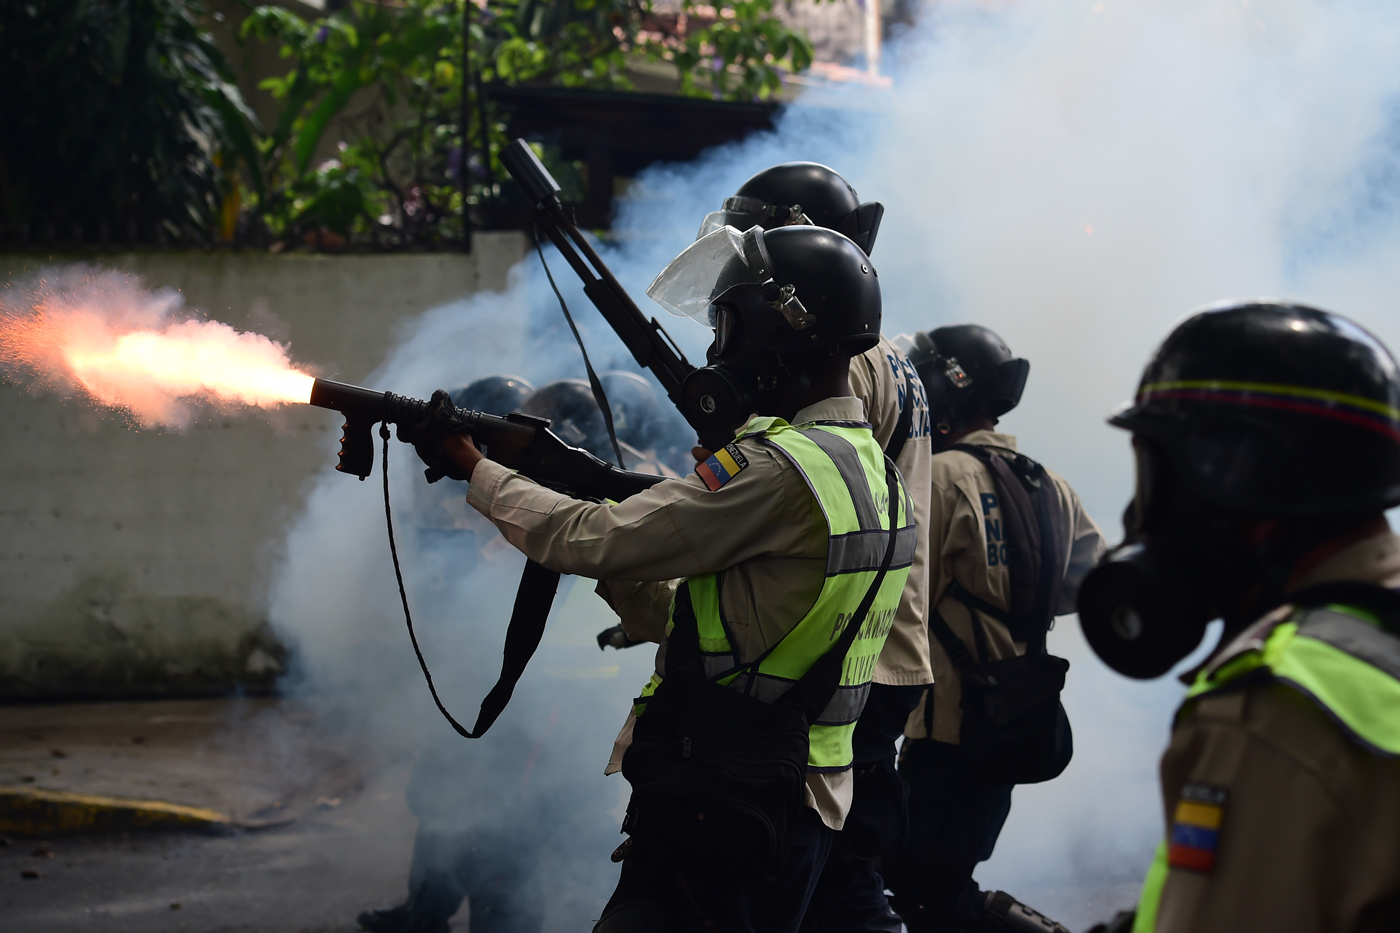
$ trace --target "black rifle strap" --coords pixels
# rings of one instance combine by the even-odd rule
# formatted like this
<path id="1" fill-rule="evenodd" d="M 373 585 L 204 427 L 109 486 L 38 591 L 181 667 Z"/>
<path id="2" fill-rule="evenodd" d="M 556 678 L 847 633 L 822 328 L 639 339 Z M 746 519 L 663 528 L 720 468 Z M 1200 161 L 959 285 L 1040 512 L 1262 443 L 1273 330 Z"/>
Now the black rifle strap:
<path id="1" fill-rule="evenodd" d="M 885 450 L 886 456 L 892 461 L 896 460 L 902 451 L 909 436 L 913 423 L 914 403 L 912 382 L 906 369 L 904 373 L 904 403 L 898 420 Z"/>
<path id="2" fill-rule="evenodd" d="M 894 557 L 899 528 L 900 487 L 897 470 L 892 459 L 886 457 L 886 476 L 889 500 L 889 532 L 887 546 L 880 566 L 875 577 L 842 633 L 841 638 L 818 659 L 799 680 L 780 697 L 779 702 L 797 704 L 803 709 L 809 723 L 813 723 L 830 702 L 840 685 L 841 674 L 846 658 L 883 583 Z"/>
<path id="3" fill-rule="evenodd" d="M 611 408 L 600 381 L 593 368 L 580 334 L 568 309 L 564 298 L 553 278 L 544 256 L 538 230 L 538 224 L 533 224 L 531 230 L 535 246 L 550 285 L 559 303 L 564 316 L 580 349 L 592 393 L 601 411 L 612 447 L 615 453 L 617 466 L 621 469 L 627 469 L 616 435 Z"/>
<path id="4" fill-rule="evenodd" d="M 474 728 L 469 731 L 451 715 L 440 699 L 416 637 L 397 553 L 390 503 L 388 471 L 390 431 L 386 422 L 381 424 L 379 433 L 383 441 L 383 486 L 387 529 L 393 564 L 406 623 L 414 651 L 437 708 L 457 733 L 465 738 L 479 738 L 491 727 L 509 702 L 516 684 L 540 642 L 557 589 L 560 574 L 528 560 L 521 578 L 506 635 L 502 668 L 497 682 L 483 701 Z"/>

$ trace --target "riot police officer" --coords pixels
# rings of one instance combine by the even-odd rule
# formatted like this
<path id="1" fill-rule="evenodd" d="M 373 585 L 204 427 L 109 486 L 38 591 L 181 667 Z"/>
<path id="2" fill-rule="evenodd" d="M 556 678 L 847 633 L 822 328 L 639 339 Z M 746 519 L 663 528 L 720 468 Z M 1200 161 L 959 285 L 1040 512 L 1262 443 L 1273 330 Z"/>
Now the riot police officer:
<path id="1" fill-rule="evenodd" d="M 1194 673 L 1160 766 L 1165 837 L 1145 882 L 1133 931 L 1216 933 L 1241 930 L 1352 931 L 1400 929 L 1400 633 L 1400 539 L 1390 532 L 1384 510 L 1400 505 L 1400 370 L 1378 339 L 1343 317 L 1305 306 L 1260 300 L 1214 306 L 1189 318 L 1170 334 L 1146 367 L 1134 401 L 1109 420 L 1132 433 L 1138 484 L 1128 515 L 1128 540 L 1087 577 L 1080 593 L 1081 624 L 1092 648 L 1113 669 L 1138 679 L 1160 676 L 1196 648 L 1210 619 L 1223 618 L 1222 646 Z"/>
<path id="2" fill-rule="evenodd" d="M 468 501 L 496 524 L 513 544 L 550 568 L 602 578 L 629 634 L 662 641 L 657 674 L 645 687 L 617 743 L 621 769 L 633 786 L 619 885 L 596 929 L 602 931 L 714 929 L 795 933 L 850 799 L 852 731 L 909 570 L 917 537 L 907 493 L 865 424 L 848 383 L 850 358 L 876 343 L 881 313 L 878 281 L 865 253 L 840 233 L 807 226 L 768 232 L 721 227 L 673 260 L 647 291 L 663 307 L 714 327 L 709 363 L 687 379 L 685 395 L 708 431 L 729 431 L 734 438 L 684 479 L 669 479 L 618 504 L 571 501 L 483 458 L 462 433 L 441 444 L 456 475 L 471 475 Z M 444 433 L 456 429 L 438 403 Z"/>
<path id="3" fill-rule="evenodd" d="M 895 768 L 896 744 L 909 714 L 932 679 L 925 616 L 928 538 L 921 534 L 902 601 L 874 674 L 871 692 L 854 736 L 856 762 L 852 806 L 813 899 L 803 933 L 873 931 L 899 932 L 900 923 L 887 904 L 877 859 L 898 841 L 906 821 L 903 789 Z M 862 202 L 846 179 L 829 167 L 811 161 L 777 164 L 754 175 L 701 224 L 701 236 L 725 223 L 741 230 L 756 225 L 768 230 L 802 223 L 842 231 L 871 255 L 884 209 L 878 202 Z M 921 528 L 927 521 L 931 459 L 930 426 L 924 388 L 916 371 L 902 351 L 881 334 L 878 345 L 852 359 L 849 376 L 853 394 L 862 401 L 876 439 L 896 463 L 914 498 L 916 519 Z"/>
<path id="4" fill-rule="evenodd" d="M 1055 616 L 1074 611 L 1077 586 L 1104 550 L 1101 535 L 1068 483 L 1018 452 L 1015 437 L 994 430 L 999 418 L 1018 406 L 1031 366 L 1014 356 L 1000 337 L 985 327 L 968 324 L 941 327 L 915 336 L 908 354 L 922 376 L 934 422 L 930 520 L 925 531 L 931 541 L 928 620 L 935 682 L 908 723 L 899 769 L 909 788 L 910 831 L 903 848 L 891 858 L 887 875 L 896 908 L 912 933 L 937 930 L 1064 930 L 1002 892 L 983 893 L 972 878 L 976 864 L 989 858 L 1010 809 L 1012 785 L 1053 778 L 1067 763 L 1072 749 L 1057 694 L 1038 697 L 1045 718 L 1001 725 L 1001 735 L 991 735 L 983 712 L 995 686 L 1004 707 L 1017 684 L 1058 671 L 1060 685 L 1067 664 L 1046 653 L 1046 633 Z M 1004 735 L 1012 726 L 1020 730 L 1014 742 Z"/>

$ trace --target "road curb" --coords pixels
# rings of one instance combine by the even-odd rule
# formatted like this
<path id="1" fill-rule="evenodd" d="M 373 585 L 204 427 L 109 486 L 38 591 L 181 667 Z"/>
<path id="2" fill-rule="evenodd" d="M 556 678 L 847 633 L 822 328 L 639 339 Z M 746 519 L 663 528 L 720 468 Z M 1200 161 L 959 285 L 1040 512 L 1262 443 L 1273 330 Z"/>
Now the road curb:
<path id="1" fill-rule="evenodd" d="M 17 835 L 46 836 L 63 834 L 159 831 L 229 832 L 236 827 L 229 817 L 215 810 L 160 801 L 81 794 L 30 787 L 0 786 L 0 832 Z"/>

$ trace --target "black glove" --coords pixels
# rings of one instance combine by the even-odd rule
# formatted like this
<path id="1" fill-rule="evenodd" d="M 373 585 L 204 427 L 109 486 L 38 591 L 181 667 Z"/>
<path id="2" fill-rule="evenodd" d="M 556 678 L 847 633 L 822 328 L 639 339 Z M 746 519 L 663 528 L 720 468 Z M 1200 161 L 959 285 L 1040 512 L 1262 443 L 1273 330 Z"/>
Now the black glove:
<path id="1" fill-rule="evenodd" d="M 400 441 L 413 445 L 420 458 L 427 466 L 425 476 L 428 483 L 434 483 L 445 476 L 455 480 L 464 480 L 468 478 L 442 448 L 443 439 L 469 430 L 469 426 L 453 403 L 450 396 L 446 391 L 439 389 L 432 394 L 425 419 L 417 424 L 398 426 L 397 436 Z"/>
<path id="2" fill-rule="evenodd" d="M 612 647 L 620 650 L 644 643 L 640 640 L 634 640 L 628 636 L 620 624 L 599 633 L 596 638 L 600 650 Z"/>

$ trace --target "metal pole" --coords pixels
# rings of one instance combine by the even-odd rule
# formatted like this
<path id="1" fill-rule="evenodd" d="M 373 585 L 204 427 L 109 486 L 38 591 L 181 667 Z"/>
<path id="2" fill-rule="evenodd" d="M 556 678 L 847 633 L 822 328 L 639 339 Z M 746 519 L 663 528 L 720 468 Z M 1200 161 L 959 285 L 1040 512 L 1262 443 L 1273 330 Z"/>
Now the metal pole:
<path id="1" fill-rule="evenodd" d="M 468 200 L 470 191 L 470 173 L 469 166 L 471 147 L 469 128 L 471 110 L 470 105 L 470 18 L 471 0 L 462 0 L 463 22 L 462 26 L 461 97 L 459 112 L 460 152 L 459 175 L 462 197 L 463 250 L 470 253 L 472 248 L 472 225 Z"/>
<path id="2" fill-rule="evenodd" d="M 879 74 L 882 42 L 882 30 L 880 0 L 865 0 L 865 49 L 867 73 L 874 77 Z"/>

